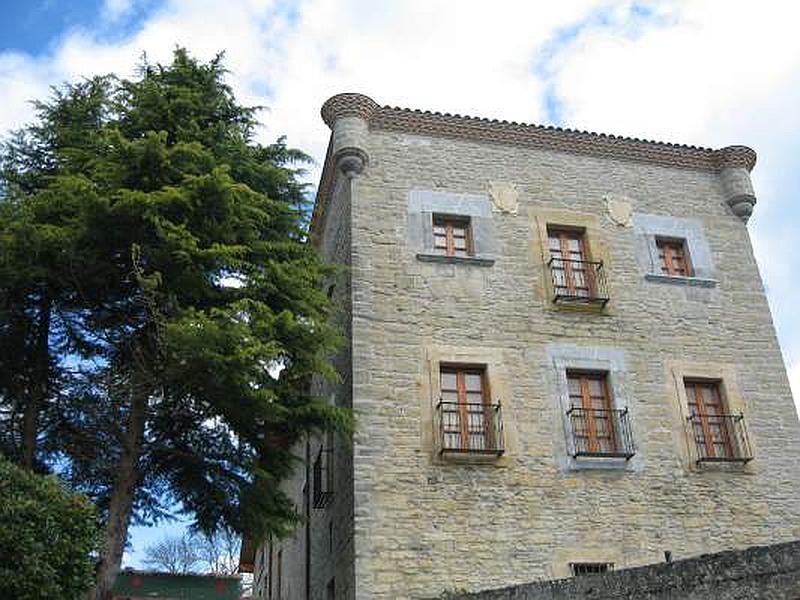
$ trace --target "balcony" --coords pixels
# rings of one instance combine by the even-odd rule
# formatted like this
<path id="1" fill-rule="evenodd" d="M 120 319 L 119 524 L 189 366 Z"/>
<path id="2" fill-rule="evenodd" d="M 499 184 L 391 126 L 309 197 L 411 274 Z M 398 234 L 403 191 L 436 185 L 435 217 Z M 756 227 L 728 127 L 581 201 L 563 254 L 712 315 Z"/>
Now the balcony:
<path id="1" fill-rule="evenodd" d="M 719 414 L 697 414 L 687 417 L 690 431 L 690 438 L 693 442 L 696 463 L 730 462 L 743 464 L 752 460 L 753 456 L 743 415 Z"/>
<path id="2" fill-rule="evenodd" d="M 438 438 L 438 450 L 443 455 L 475 455 L 498 456 L 504 454 L 502 415 L 500 403 L 465 403 L 440 401 L 436 408 L 436 415 Z"/>
<path id="3" fill-rule="evenodd" d="M 333 498 L 333 448 L 332 444 L 327 443 L 320 448 L 317 456 L 312 468 L 312 477 L 313 487 L 312 504 L 315 509 L 322 509 L 328 506 Z"/>
<path id="4" fill-rule="evenodd" d="M 584 457 L 603 458 L 623 458 L 627 460 L 634 456 L 635 450 L 627 409 L 601 409 L 573 407 L 566 412 L 570 426 L 571 437 L 570 442 L 571 455 L 576 458 Z"/>
<path id="5" fill-rule="evenodd" d="M 552 257 L 547 264 L 551 277 L 553 289 L 553 299 L 555 303 L 594 305 L 605 306 L 609 300 L 606 275 L 602 261 L 586 261 Z"/>

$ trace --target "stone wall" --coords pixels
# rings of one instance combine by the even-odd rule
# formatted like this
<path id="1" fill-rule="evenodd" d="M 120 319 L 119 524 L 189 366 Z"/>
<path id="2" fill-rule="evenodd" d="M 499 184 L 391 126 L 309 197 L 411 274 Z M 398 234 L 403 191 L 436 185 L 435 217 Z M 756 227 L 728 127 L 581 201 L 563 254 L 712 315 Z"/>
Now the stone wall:
<path id="1" fill-rule="evenodd" d="M 682 557 L 799 538 L 800 430 L 778 344 L 745 225 L 730 209 L 721 176 L 716 172 L 477 141 L 372 129 L 364 142 L 369 163 L 352 182 L 353 406 L 359 422 L 354 442 L 355 596 L 359 599 L 426 597 L 447 589 L 479 589 L 565 576 L 572 561 L 610 561 L 622 569 L 660 561 L 666 548 Z M 438 365 L 462 357 L 488 365 L 492 390 L 502 390 L 507 451 L 500 460 L 488 463 L 442 461 L 431 441 L 431 418 L 438 395 Z M 559 363 L 589 360 L 606 361 L 629 413 L 637 455 L 627 463 L 585 469 L 567 456 Z M 493 264 L 420 261 L 417 235 L 409 230 L 409 204 L 415 192 L 490 197 L 498 182 L 517 192 L 517 204 L 504 202 L 492 212 Z M 743 412 L 756 458 L 743 467 L 698 469 L 690 450 L 682 377 L 719 378 L 731 404 Z M 562 309 L 549 296 L 544 231 L 547 224 L 585 226 L 592 255 L 603 259 L 611 298 L 604 310 Z M 640 259 L 643 232 L 634 227 L 638 215 L 691 220 L 699 229 L 713 277 L 704 276 L 703 285 L 649 279 Z M 576 352 L 554 354 L 552 345 L 578 347 Z M 625 203 L 635 218 L 624 219 Z M 613 215 L 608 201 L 617 198 Z"/>
<path id="2" fill-rule="evenodd" d="M 335 577 L 337 600 L 426 598 L 450 590 L 478 590 L 567 577 L 572 562 L 609 562 L 626 571 L 608 576 L 640 591 L 661 575 L 683 569 L 687 585 L 723 586 L 712 574 L 730 556 L 636 569 L 662 560 L 665 549 L 680 558 L 800 538 L 800 427 L 745 224 L 754 200 L 747 173 L 756 158 L 750 149 L 706 150 L 389 109 L 361 100 L 336 123 L 336 106 L 351 101 L 342 96 L 323 111 L 334 130 L 312 225 L 312 237 L 327 258 L 345 266 L 333 288 L 349 344 L 337 359 L 342 384 L 317 387 L 324 397 L 353 408 L 358 423 L 353 443 L 337 443 L 335 497 L 326 509 L 309 511 L 294 537 L 274 545 L 284 551 L 283 589 L 261 597 L 304 600 L 306 577 L 313 600 L 327 599 L 326 585 Z M 440 365 L 448 362 L 485 366 L 493 401 L 502 402 L 505 453 L 489 460 L 445 459 L 437 450 L 434 420 Z M 607 371 L 615 407 L 627 408 L 636 451 L 630 460 L 583 460 L 571 456 L 565 408 L 565 369 Z M 687 400 L 683 382 L 686 377 L 718 380 L 729 411 L 742 414 L 755 457 L 748 463 L 699 467 L 687 421 Z M 604 264 L 610 300 L 604 307 L 582 307 L 556 305 L 548 267 L 547 226 L 579 226 L 586 234 L 588 256 Z M 796 574 L 796 545 L 750 551 L 724 571 L 776 586 Z M 448 260 L 431 248 L 430 215 L 441 212 L 470 216 L 477 256 Z M 656 236 L 683 237 L 697 262 L 694 277 L 663 277 L 655 265 Z M 516 588 L 555 591 L 593 584 L 578 579 Z M 301 469 L 285 488 L 302 505 L 306 473 Z M 305 523 L 309 523 L 311 572 L 306 571 Z M 726 153 L 741 159 L 719 170 Z M 696 598 L 711 597 L 709 588 L 697 587 Z M 313 458 L 321 440 L 311 440 Z"/>
<path id="3" fill-rule="evenodd" d="M 800 542 L 795 542 L 701 556 L 679 561 L 612 572 L 602 575 L 587 576 L 548 582 L 541 582 L 468 594 L 446 594 L 448 600 L 624 600 L 795 600 L 800 598 Z"/>

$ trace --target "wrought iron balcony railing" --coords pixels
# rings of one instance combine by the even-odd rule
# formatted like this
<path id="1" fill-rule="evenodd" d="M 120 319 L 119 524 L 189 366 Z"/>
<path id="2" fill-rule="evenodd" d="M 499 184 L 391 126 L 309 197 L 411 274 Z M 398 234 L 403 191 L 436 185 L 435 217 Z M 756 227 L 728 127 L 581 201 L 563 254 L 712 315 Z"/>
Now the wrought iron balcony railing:
<path id="1" fill-rule="evenodd" d="M 688 417 L 690 438 L 693 442 L 696 463 L 711 462 L 733 462 L 746 463 L 752 460 L 753 456 L 743 415 L 722 414 L 695 414 Z"/>
<path id="2" fill-rule="evenodd" d="M 601 261 L 586 261 L 552 257 L 547 264 L 551 277 L 555 302 L 562 303 L 597 304 L 603 306 L 609 301 L 609 297 L 606 274 Z"/>
<path id="3" fill-rule="evenodd" d="M 312 501 L 313 507 L 319 509 L 326 508 L 333 498 L 334 483 L 333 478 L 334 473 L 332 461 L 333 457 L 333 449 L 332 444 L 324 444 L 319 450 L 317 457 L 313 464 L 312 471 L 313 492 Z"/>
<path id="4" fill-rule="evenodd" d="M 500 403 L 465 403 L 440 401 L 436 408 L 436 423 L 438 434 L 438 449 L 441 454 L 470 454 L 501 455 L 504 451 L 502 414 Z"/>
<path id="5" fill-rule="evenodd" d="M 573 457 L 623 458 L 627 460 L 635 455 L 635 448 L 627 408 L 621 409 L 593 409 L 577 407 L 572 407 L 566 413 L 570 424 L 571 434 L 571 453 Z"/>

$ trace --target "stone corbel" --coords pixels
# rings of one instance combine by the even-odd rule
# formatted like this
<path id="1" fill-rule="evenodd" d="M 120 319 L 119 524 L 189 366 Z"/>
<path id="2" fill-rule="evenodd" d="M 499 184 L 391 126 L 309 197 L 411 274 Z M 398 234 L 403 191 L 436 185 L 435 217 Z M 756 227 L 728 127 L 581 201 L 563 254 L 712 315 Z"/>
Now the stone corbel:
<path id="1" fill-rule="evenodd" d="M 366 152 L 360 148 L 351 146 L 339 149 L 334 155 L 334 163 L 340 172 L 347 177 L 351 179 L 356 176 L 361 174 L 368 163 L 368 156 Z"/>
<path id="2" fill-rule="evenodd" d="M 727 204 L 733 213 L 746 223 L 752 214 L 756 199 L 750 177 L 750 172 L 755 164 L 756 156 L 753 150 L 744 146 L 729 146 L 718 151 L 720 174 Z"/>

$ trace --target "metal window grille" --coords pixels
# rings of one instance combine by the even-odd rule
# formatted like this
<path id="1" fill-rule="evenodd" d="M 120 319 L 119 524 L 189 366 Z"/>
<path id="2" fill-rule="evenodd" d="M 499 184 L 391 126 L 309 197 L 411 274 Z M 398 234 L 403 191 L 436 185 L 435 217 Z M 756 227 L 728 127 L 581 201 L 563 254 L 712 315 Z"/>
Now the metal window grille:
<path id="1" fill-rule="evenodd" d="M 325 441 L 320 447 L 312 468 L 313 474 L 313 507 L 316 509 L 326 508 L 333 499 L 334 489 L 333 446 L 333 434 L 328 434 Z"/>
<path id="2" fill-rule="evenodd" d="M 572 407 L 566 413 L 569 421 L 571 436 L 571 453 L 573 457 L 625 458 L 627 460 L 635 456 L 635 448 L 627 408 L 621 409 L 603 409 Z"/>
<path id="3" fill-rule="evenodd" d="M 443 454 L 451 453 L 500 454 L 504 453 L 503 436 L 502 411 L 500 403 L 469 403 L 440 401 L 436 409 L 439 443 L 439 451 Z"/>
<path id="4" fill-rule="evenodd" d="M 747 463 L 753 458 L 743 414 L 694 414 L 687 417 L 690 433 L 690 437 L 694 443 L 695 459 L 697 463 L 710 462 L 734 462 Z"/>
<path id="5" fill-rule="evenodd" d="M 605 562 L 572 562 L 570 566 L 573 576 L 582 576 L 606 573 L 614 569 L 614 564 Z"/>
<path id="6" fill-rule="evenodd" d="M 602 261 L 591 261 L 570 259 L 559 257 L 552 257 L 547 264 L 551 277 L 555 302 L 560 303 L 595 304 L 605 306 L 609 300 L 609 295 L 605 270 Z"/>

